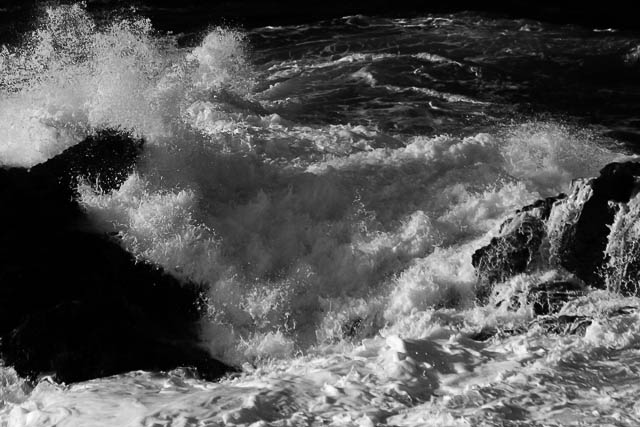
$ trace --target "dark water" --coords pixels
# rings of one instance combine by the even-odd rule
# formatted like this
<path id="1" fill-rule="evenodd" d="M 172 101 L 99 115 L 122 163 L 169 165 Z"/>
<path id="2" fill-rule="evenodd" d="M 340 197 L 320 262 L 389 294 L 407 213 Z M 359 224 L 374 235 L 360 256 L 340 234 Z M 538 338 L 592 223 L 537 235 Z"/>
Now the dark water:
<path id="1" fill-rule="evenodd" d="M 344 97 L 344 103 L 357 106 L 358 100 L 368 101 L 373 98 L 382 105 L 407 104 L 406 116 L 423 116 L 427 110 L 443 125 L 432 125 L 435 131 L 454 131 L 462 123 L 475 126 L 523 116 L 550 115 L 570 120 L 574 118 L 585 124 L 602 125 L 620 133 L 629 130 L 628 140 L 636 141 L 638 136 L 635 132 L 639 90 L 634 52 L 637 38 L 632 35 L 567 25 L 559 26 L 524 20 L 505 20 L 479 19 L 476 14 L 469 13 L 406 21 L 362 18 L 340 19 L 306 27 L 290 35 L 288 29 L 256 30 L 250 39 L 258 51 L 257 62 L 312 57 L 329 60 L 353 53 L 388 56 L 383 58 L 341 64 L 324 76 L 321 69 L 310 79 L 316 84 L 339 88 L 333 96 Z M 360 82 L 343 85 L 335 79 L 364 68 L 378 83 L 368 88 Z M 455 102 L 437 107 L 442 98 L 425 96 L 425 88 L 465 97 L 478 102 Z M 367 111 L 371 118 L 359 118 L 347 115 L 341 120 L 354 123 L 369 120 L 385 123 L 374 108 Z M 391 93 L 384 86 L 395 86 L 402 90 Z M 419 58 L 425 51 L 433 57 Z M 322 108 L 312 102 L 309 109 Z M 327 34 L 327 26 L 334 31 Z M 428 118 L 421 123 L 427 126 Z"/>

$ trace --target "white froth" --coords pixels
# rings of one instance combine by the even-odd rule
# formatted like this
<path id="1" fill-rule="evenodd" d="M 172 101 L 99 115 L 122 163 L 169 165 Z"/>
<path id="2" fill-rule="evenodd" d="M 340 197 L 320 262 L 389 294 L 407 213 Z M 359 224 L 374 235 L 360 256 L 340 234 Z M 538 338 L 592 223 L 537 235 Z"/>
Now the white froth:
<path id="1" fill-rule="evenodd" d="M 148 142 L 166 143 L 183 124 L 181 109 L 189 107 L 194 101 L 213 99 L 217 96 L 235 97 L 245 95 L 252 86 L 252 72 L 245 55 L 243 36 L 236 31 L 215 29 L 191 52 L 180 52 L 170 40 L 155 37 L 149 20 L 121 20 L 99 28 L 80 4 L 46 9 L 46 14 L 38 29 L 31 34 L 21 49 L 10 50 L 6 48 L 1 52 L 3 71 L 0 83 L 0 140 L 0 163 L 18 166 L 31 166 L 48 159 L 81 140 L 96 129 L 111 128 L 145 138 Z"/>
<path id="2" fill-rule="evenodd" d="M 339 352 L 292 358 L 283 363 L 273 363 L 257 368 L 248 367 L 241 376 L 216 383 L 208 383 L 190 379 L 177 372 L 162 374 L 133 373 L 68 387 L 58 387 L 42 382 L 26 401 L 0 413 L 9 426 L 77 426 L 86 425 L 121 426 L 133 420 L 142 425 L 164 422 L 182 426 L 195 419 L 215 425 L 304 425 L 314 423 L 345 425 L 465 426 L 482 424 L 495 419 L 555 425 L 572 421 L 592 425 L 620 422 L 623 426 L 638 423 L 640 413 L 635 408 L 638 363 L 635 350 L 640 332 L 628 326 L 640 324 L 635 313 L 598 321 L 588 328 L 585 336 L 554 336 L 534 328 L 524 334 L 486 342 L 478 342 L 465 337 L 465 327 L 457 323 L 464 315 L 433 313 L 419 338 L 404 338 L 390 331 L 382 338 L 367 339 L 350 348 L 341 347 Z M 618 299 L 609 309 L 638 304 L 637 299 Z M 619 360 L 625 367 L 613 365 L 611 360 Z M 596 298 L 591 308 L 598 310 Z"/>

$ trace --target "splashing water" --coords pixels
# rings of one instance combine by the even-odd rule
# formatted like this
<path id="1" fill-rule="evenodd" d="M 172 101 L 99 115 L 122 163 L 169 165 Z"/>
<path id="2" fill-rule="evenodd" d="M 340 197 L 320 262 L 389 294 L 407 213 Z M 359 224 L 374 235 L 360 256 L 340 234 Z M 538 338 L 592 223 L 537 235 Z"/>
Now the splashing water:
<path id="1" fill-rule="evenodd" d="M 5 48 L 2 55 L 3 75 L 0 85 L 3 89 L 2 108 L 2 163 L 6 165 L 30 166 L 44 161 L 79 141 L 96 129 L 107 128 L 117 129 L 145 138 L 151 143 L 174 137 L 174 127 L 181 126 L 182 109 L 200 97 L 216 96 L 219 92 L 245 93 L 251 85 L 250 71 L 244 56 L 242 36 L 236 32 L 219 29 L 208 35 L 201 45 L 186 55 L 179 53 L 171 39 L 160 39 L 154 36 L 150 20 L 127 20 L 117 21 L 100 29 L 80 5 L 47 8 L 41 26 L 29 36 L 23 48 L 11 50 Z"/>

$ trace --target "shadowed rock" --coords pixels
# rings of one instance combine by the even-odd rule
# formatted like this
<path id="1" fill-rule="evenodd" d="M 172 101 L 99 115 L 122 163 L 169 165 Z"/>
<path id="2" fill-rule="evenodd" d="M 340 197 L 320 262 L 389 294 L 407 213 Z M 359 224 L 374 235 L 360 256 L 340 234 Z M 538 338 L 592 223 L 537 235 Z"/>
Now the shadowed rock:
<path id="1" fill-rule="evenodd" d="M 569 228 L 561 238 L 560 247 L 560 264 L 569 271 L 592 286 L 597 287 L 604 287 L 604 281 L 601 273 L 606 259 L 604 253 L 610 228 L 617 210 L 609 202 L 628 202 L 631 196 L 637 189 L 636 179 L 640 174 L 640 163 L 628 162 L 626 163 L 612 163 L 604 167 L 600 172 L 600 176 L 589 183 L 593 190 L 592 196 L 585 203 L 580 213 L 580 217 L 574 227 Z"/>
<path id="2" fill-rule="evenodd" d="M 478 276 L 477 299 L 485 303 L 494 283 L 501 282 L 517 274 L 532 270 L 539 265 L 544 266 L 550 259 L 541 259 L 540 249 L 543 240 L 554 238 L 555 258 L 553 267 L 560 266 L 590 286 L 600 288 L 605 286 L 604 275 L 608 259 L 605 254 L 611 226 L 617 211 L 619 203 L 627 203 L 639 189 L 640 163 L 627 162 L 625 163 L 612 163 L 604 167 L 597 178 L 578 182 L 573 194 L 577 194 L 588 185 L 590 191 L 581 193 L 591 194 L 578 209 L 575 222 L 562 224 L 560 233 L 551 237 L 547 235 L 549 217 L 552 209 L 563 209 L 563 203 L 570 203 L 568 198 L 564 195 L 539 201 L 517 212 L 501 225 L 499 235 L 491 240 L 488 245 L 479 249 L 473 254 L 472 261 Z M 633 287 L 628 287 L 620 290 L 629 294 Z M 637 266 L 630 264 L 627 269 L 638 270 Z"/>
<path id="3" fill-rule="evenodd" d="M 29 170 L 16 168 L 0 169 L 0 220 L 3 225 L 0 237 L 0 329 L 2 358 L 22 375 L 34 377 L 42 373 L 53 373 L 59 381 L 72 382 L 134 370 L 167 370 L 182 366 L 194 366 L 205 378 L 216 378 L 229 371 L 229 367 L 213 359 L 198 344 L 197 323 L 200 317 L 199 306 L 202 289 L 192 284 L 183 284 L 154 266 L 137 261 L 116 242 L 94 230 L 85 214 L 74 199 L 79 175 L 107 190 L 118 188 L 132 170 L 143 143 L 114 133 L 105 132 L 84 141 L 52 159 Z"/>
<path id="4" fill-rule="evenodd" d="M 562 195 L 541 200 L 518 211 L 501 225 L 499 235 L 493 238 L 488 245 L 477 250 L 472 257 L 472 264 L 476 269 L 479 279 L 476 294 L 480 301 L 485 302 L 494 283 L 501 282 L 515 275 L 524 272 L 533 263 L 546 232 L 545 222 L 549 216 L 553 203 L 566 197 L 563 193 Z"/>
<path id="5" fill-rule="evenodd" d="M 564 304 L 570 300 L 586 295 L 585 287 L 577 283 L 568 281 L 553 281 L 537 284 L 529 289 L 527 295 L 527 302 L 531 302 L 535 315 L 545 315 L 554 314 L 560 311 Z"/>

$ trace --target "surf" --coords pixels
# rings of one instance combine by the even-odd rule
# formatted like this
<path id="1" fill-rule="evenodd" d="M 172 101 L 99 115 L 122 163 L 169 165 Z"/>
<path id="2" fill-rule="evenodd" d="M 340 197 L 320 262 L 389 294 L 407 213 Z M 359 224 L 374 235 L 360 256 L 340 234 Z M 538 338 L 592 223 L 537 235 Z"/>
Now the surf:
<path id="1" fill-rule="evenodd" d="M 194 419 L 221 424 L 311 424 L 317 422 L 353 425 L 470 425 L 494 417 L 515 422 L 574 419 L 578 410 L 569 402 L 603 402 L 604 414 L 581 413 L 582 420 L 636 420 L 589 386 L 609 388 L 613 381 L 593 375 L 577 386 L 581 373 L 610 367 L 612 379 L 624 376 L 605 360 L 624 360 L 635 373 L 634 347 L 637 340 L 637 297 L 617 292 L 616 274 L 635 262 L 636 197 L 615 214 L 606 248 L 612 273 L 608 289 L 590 291 L 565 304 L 550 326 L 540 319 L 527 292 L 541 284 L 576 279 L 555 262 L 536 264 L 494 283 L 483 301 L 478 299 L 479 273 L 472 254 L 501 236 L 513 213 L 541 199 L 567 193 L 572 204 L 558 205 L 546 221 L 550 248 L 560 228 L 570 223 L 589 197 L 576 191 L 578 180 L 596 176 L 606 164 L 638 159 L 601 127 L 549 114 L 522 114 L 536 102 L 528 94 L 536 77 L 519 74 L 533 60 L 527 47 L 545 36 L 525 30 L 522 22 L 485 20 L 467 14 L 411 19 L 370 18 L 367 28 L 342 42 L 324 39 L 309 25 L 254 29 L 211 28 L 189 47 L 178 44 L 176 35 L 158 33 L 150 21 L 133 16 L 98 22 L 80 5 L 49 7 L 21 45 L 4 46 L 0 54 L 0 165 L 35 169 L 87 140 L 109 132 L 142 141 L 141 152 L 115 189 L 94 175 L 75 177 L 73 193 L 95 233 L 112 237 L 133 260 L 162 269 L 186 287 L 202 289 L 196 339 L 209 355 L 242 370 L 218 382 L 208 382 L 186 370 L 127 373 L 68 386 L 42 381 L 33 386 L 10 367 L 1 367 L 2 415 L 9 425 L 81 425 L 100 419 L 104 425 L 121 425 L 131 420 L 179 425 Z M 550 42 L 555 52 L 584 53 L 578 29 L 549 27 L 550 34 L 567 34 Z M 606 34 L 594 39 L 592 49 L 606 56 L 614 49 L 624 65 L 629 40 Z M 480 50 L 482 33 L 496 26 L 514 37 Z M 634 387 L 626 382 L 619 396 L 628 406 Z M 334 27 L 352 31 L 359 23 L 346 17 Z M 271 38 L 291 43 L 290 49 L 273 49 Z M 445 44 L 448 36 L 461 44 Z M 549 68 L 565 66 L 560 59 Z M 535 108 L 549 106 L 545 98 Z"/>

